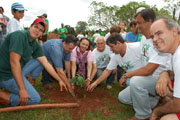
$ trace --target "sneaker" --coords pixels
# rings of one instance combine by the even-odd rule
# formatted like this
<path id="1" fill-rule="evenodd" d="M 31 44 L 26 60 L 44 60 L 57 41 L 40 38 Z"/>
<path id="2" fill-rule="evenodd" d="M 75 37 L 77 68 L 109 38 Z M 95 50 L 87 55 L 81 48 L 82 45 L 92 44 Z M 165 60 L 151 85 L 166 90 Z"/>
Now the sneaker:
<path id="1" fill-rule="evenodd" d="M 112 85 L 107 85 L 107 87 L 106 85 L 107 89 L 112 89 Z"/>

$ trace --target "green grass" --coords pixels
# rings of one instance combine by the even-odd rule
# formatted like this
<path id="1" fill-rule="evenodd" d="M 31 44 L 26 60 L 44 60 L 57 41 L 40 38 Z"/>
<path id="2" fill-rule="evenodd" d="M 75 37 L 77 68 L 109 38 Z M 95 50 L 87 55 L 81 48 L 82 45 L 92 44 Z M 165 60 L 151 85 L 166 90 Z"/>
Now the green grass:
<path id="1" fill-rule="evenodd" d="M 36 109 L 23 111 L 4 113 L 0 113 L 0 120 L 73 120 L 71 114 L 70 116 L 69 110 L 65 109 L 60 109 L 57 108 L 53 109 Z M 108 101 L 102 101 L 108 109 L 109 111 L 107 112 L 111 114 L 109 115 L 104 115 L 103 112 L 105 111 L 104 108 L 94 111 L 88 111 L 85 115 L 81 116 L 81 120 L 128 120 L 126 119 L 134 115 L 134 112 L 131 106 L 123 104 L 119 102 L 119 104 L 112 106 L 112 104 Z M 102 89 L 108 91 L 113 98 L 117 99 L 118 94 L 121 89 L 117 83 L 116 82 L 113 84 L 113 88 L 110 90 L 104 89 L 105 85 L 105 82 L 104 82 L 96 89 Z M 35 87 L 37 90 L 38 91 L 44 94 L 46 94 L 47 93 L 45 88 L 42 85 L 39 79 L 36 82 Z M 41 103 L 53 103 L 53 100 L 49 100 L 44 98 L 46 97 L 42 97 Z M 58 84 L 56 83 L 52 83 L 53 86 L 58 86 Z M 0 105 L 0 108 L 5 107 L 7 106 Z M 123 110 L 117 110 L 118 107 L 122 109 Z"/>

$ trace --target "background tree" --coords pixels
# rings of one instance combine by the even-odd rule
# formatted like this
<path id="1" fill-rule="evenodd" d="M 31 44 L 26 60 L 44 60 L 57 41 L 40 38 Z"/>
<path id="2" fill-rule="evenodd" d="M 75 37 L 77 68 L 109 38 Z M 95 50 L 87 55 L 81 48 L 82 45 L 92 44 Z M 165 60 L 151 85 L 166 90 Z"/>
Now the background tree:
<path id="1" fill-rule="evenodd" d="M 86 30 L 88 25 L 85 21 L 79 21 L 76 26 L 76 28 L 75 26 L 76 32 L 83 32 L 83 34 Z"/>
<path id="2" fill-rule="evenodd" d="M 129 2 L 128 4 L 121 6 L 123 7 L 113 6 L 107 6 L 102 2 L 96 3 L 98 2 L 93 1 L 90 5 L 91 15 L 90 15 L 88 20 L 89 26 L 96 28 L 94 29 L 99 29 L 99 28 L 107 30 L 109 30 L 110 27 L 115 24 L 119 24 L 120 21 L 125 21 L 128 27 L 129 27 L 129 23 L 133 20 L 135 15 L 138 8 L 142 7 L 146 8 L 150 8 L 154 9 L 158 17 L 159 16 L 164 16 L 171 17 L 171 15 L 166 9 L 162 8 L 159 11 L 156 6 L 151 6 L 147 5 L 144 1 L 139 3 L 137 2 Z"/>
<path id="3" fill-rule="evenodd" d="M 56 28 L 51 32 L 54 33 L 58 33 L 58 28 Z"/>
<path id="4" fill-rule="evenodd" d="M 66 29 L 67 27 L 68 34 L 71 34 L 76 36 L 76 32 L 75 32 L 74 28 L 69 25 L 65 25 Z"/>
<path id="5" fill-rule="evenodd" d="M 91 15 L 90 15 L 88 20 L 89 26 L 94 27 L 94 29 L 110 29 L 108 28 L 114 24 L 117 24 L 117 20 L 118 22 L 116 15 L 115 16 L 116 11 L 120 8 L 117 6 L 105 6 L 107 5 L 102 2 L 96 3 L 98 2 L 94 1 L 90 4 L 90 8 L 89 6 L 91 13 Z"/>
<path id="6" fill-rule="evenodd" d="M 115 15 L 117 16 L 119 21 L 117 22 L 124 21 L 125 21 L 128 26 L 129 24 L 132 20 L 133 20 L 136 13 L 136 10 L 141 7 L 148 8 L 150 8 L 149 4 L 148 6 L 144 1 L 139 3 L 137 2 L 130 2 L 127 4 L 122 6 L 122 8 L 121 6 L 119 10 L 117 10 Z"/>
<path id="7" fill-rule="evenodd" d="M 180 5 L 180 0 L 163 0 L 167 3 L 169 4 L 166 6 L 166 8 L 172 15 L 174 20 L 176 20 L 176 16 L 175 16 L 178 9 L 179 11 Z"/>

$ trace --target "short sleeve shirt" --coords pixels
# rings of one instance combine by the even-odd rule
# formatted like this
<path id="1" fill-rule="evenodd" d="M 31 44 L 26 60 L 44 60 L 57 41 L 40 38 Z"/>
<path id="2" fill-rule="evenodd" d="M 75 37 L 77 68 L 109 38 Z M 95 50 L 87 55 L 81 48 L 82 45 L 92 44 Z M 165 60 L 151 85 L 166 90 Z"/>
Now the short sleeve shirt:
<path id="1" fill-rule="evenodd" d="M 148 64 L 149 63 L 159 64 L 159 66 L 154 72 L 152 75 L 155 76 L 159 76 L 162 71 L 167 70 L 168 63 L 167 60 L 168 62 L 170 58 L 171 60 L 171 55 L 168 53 L 161 53 L 156 50 L 153 45 L 151 37 L 150 39 L 146 39 L 145 36 L 142 36 L 141 43 L 140 41 L 141 47 L 140 45 L 141 53 L 142 61 L 144 65 Z"/>
<path id="2" fill-rule="evenodd" d="M 62 28 L 59 28 L 58 32 L 63 33 L 65 34 L 61 34 L 60 37 L 61 38 L 65 38 L 66 36 L 65 32 L 69 32 L 68 31 L 66 27 Z"/>
<path id="3" fill-rule="evenodd" d="M 128 32 L 125 38 L 126 41 L 135 42 L 139 41 L 138 40 L 138 38 L 139 34 L 134 35 L 133 32 Z"/>
<path id="4" fill-rule="evenodd" d="M 24 30 L 22 23 L 14 18 L 10 19 L 10 20 L 7 25 L 6 30 L 7 30 L 7 34 L 8 34 L 17 30 Z"/>
<path id="5" fill-rule="evenodd" d="M 180 65 L 179 67 L 180 63 L 180 46 L 176 49 L 175 53 L 174 53 L 172 58 L 173 70 L 175 76 L 174 79 L 175 77 L 174 82 L 174 87 L 173 96 L 179 98 L 180 98 L 180 86 L 179 88 L 180 82 Z"/>
<path id="6" fill-rule="evenodd" d="M 42 45 L 42 46 L 44 53 L 50 63 L 52 64 L 57 68 L 63 68 L 63 62 L 66 61 L 70 61 L 70 57 L 71 53 L 67 53 L 67 54 L 64 52 L 62 39 L 52 39 L 47 41 Z"/>
<path id="7" fill-rule="evenodd" d="M 113 54 L 111 50 L 110 52 L 110 47 L 107 45 L 106 44 L 104 51 L 103 52 L 99 52 L 96 47 L 93 51 L 93 63 L 97 65 L 97 68 L 106 68 L 109 63 L 111 55 Z"/>
<path id="8" fill-rule="evenodd" d="M 137 43 L 125 43 L 127 47 L 126 48 L 126 52 L 124 56 L 122 57 L 121 58 L 120 54 L 113 54 L 111 57 L 110 63 L 108 64 L 107 69 L 112 70 L 116 68 L 117 66 L 118 65 L 123 68 L 126 72 L 130 72 L 135 70 L 141 67 L 142 67 L 142 63 L 140 53 L 139 55 L 140 51 L 140 43 L 136 42 Z"/>
<path id="9" fill-rule="evenodd" d="M 13 76 L 11 70 L 10 61 L 10 57 L 9 55 L 11 51 L 12 51 L 20 55 L 21 55 L 20 63 L 21 67 L 22 68 L 30 59 L 32 56 L 35 60 L 38 57 L 44 56 L 42 49 L 38 42 L 36 40 L 32 41 L 30 35 L 29 30 L 25 31 L 16 31 L 12 33 L 8 34 L 0 48 L 0 57 L 1 55 L 0 64 L 0 81 L 2 81 L 7 80 L 13 78 Z"/>

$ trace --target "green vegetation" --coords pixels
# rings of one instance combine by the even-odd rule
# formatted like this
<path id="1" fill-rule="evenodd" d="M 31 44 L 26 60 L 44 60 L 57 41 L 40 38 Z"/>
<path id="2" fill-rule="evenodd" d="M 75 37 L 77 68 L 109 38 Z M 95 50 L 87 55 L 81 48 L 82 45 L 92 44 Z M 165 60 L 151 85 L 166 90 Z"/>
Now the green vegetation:
<path id="1" fill-rule="evenodd" d="M 74 77 L 69 81 L 72 83 L 73 83 L 78 86 L 81 86 L 81 88 L 84 86 L 85 82 L 84 78 L 82 76 L 78 75 Z"/>

